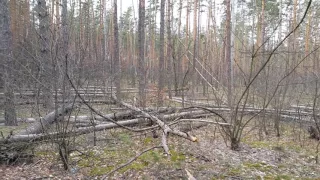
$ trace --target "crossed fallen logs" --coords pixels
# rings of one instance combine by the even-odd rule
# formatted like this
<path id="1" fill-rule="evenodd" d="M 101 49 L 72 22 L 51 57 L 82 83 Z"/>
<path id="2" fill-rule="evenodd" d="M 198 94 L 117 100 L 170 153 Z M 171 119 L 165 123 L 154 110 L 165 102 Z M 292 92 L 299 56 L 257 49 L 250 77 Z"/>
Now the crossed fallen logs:
<path id="1" fill-rule="evenodd" d="M 169 149 L 167 143 L 168 133 L 195 142 L 199 139 L 188 133 L 192 128 L 197 128 L 211 124 L 215 124 L 221 126 L 232 126 L 225 122 L 220 122 L 216 120 L 220 118 L 210 118 L 217 115 L 200 108 L 187 108 L 189 109 L 167 107 L 157 108 L 146 108 L 142 109 L 125 102 L 119 100 L 112 94 L 111 98 L 113 103 L 114 103 L 127 110 L 108 114 L 103 114 L 92 107 L 80 94 L 76 92 L 79 98 L 75 103 L 67 104 L 39 119 L 34 119 L 30 118 L 26 119 L 20 119 L 20 121 L 27 121 L 31 123 L 27 128 L 17 132 L 12 132 L 6 137 L 2 136 L 2 140 L 0 137 L 0 144 L 2 147 L 0 150 L 0 161 L 4 158 L 8 158 L 7 151 L 14 149 L 17 144 L 22 143 L 40 142 L 44 141 L 81 135 L 113 128 L 121 128 L 136 132 L 143 132 L 155 129 L 161 129 L 161 147 L 164 149 L 165 153 L 169 155 Z M 87 106 L 88 109 L 92 112 L 92 116 L 71 116 L 71 112 L 81 103 Z M 73 128 L 68 128 L 67 130 L 62 132 L 50 131 L 49 129 L 51 125 L 58 122 L 68 123 Z M 285 110 L 279 115 L 283 119 L 295 119 L 297 116 L 296 112 Z M 226 107 L 211 107 L 210 110 L 222 114 L 226 114 L 231 112 L 230 108 Z M 261 109 L 249 108 L 242 109 L 242 111 L 248 114 L 253 114 L 262 113 Z M 274 115 L 274 109 L 265 109 L 264 112 L 268 115 Z M 310 112 L 298 112 L 302 115 L 309 116 Z M 150 126 L 145 126 L 151 122 L 156 125 Z"/>
<path id="2" fill-rule="evenodd" d="M 156 109 L 157 108 L 152 108 L 140 109 L 127 103 L 116 100 L 118 104 L 125 107 L 130 110 L 122 112 L 111 113 L 105 115 L 97 113 L 91 116 L 70 116 L 70 113 L 76 106 L 72 104 L 67 105 L 63 108 L 58 109 L 57 112 L 54 111 L 39 119 L 32 118 L 20 119 L 23 122 L 28 122 L 32 123 L 26 128 L 18 132 L 13 132 L 10 136 L 0 139 L 0 143 L 6 142 L 7 143 L 20 141 L 25 142 L 39 141 L 45 139 L 55 138 L 59 137 L 60 132 L 52 132 L 48 133 L 47 130 L 51 124 L 62 120 L 74 125 L 76 128 L 69 132 L 63 132 L 64 136 L 75 136 L 90 133 L 94 131 L 101 131 L 106 129 L 117 128 L 132 127 L 136 125 L 142 125 L 152 121 L 156 123 L 158 128 L 165 129 L 171 133 L 176 133 L 170 129 L 171 123 L 177 124 L 182 122 L 193 121 L 202 124 L 214 123 L 225 126 L 229 124 L 214 121 L 211 119 L 203 121 L 203 118 L 208 118 L 214 116 L 206 111 L 197 109 L 189 109 L 186 111 L 180 108 L 164 107 Z M 285 111 L 282 112 L 284 113 L 280 115 L 282 119 L 280 120 L 288 121 L 298 119 L 295 114 L 290 115 Z M 221 108 L 217 107 L 210 109 L 217 112 L 224 113 L 228 113 L 231 109 L 224 107 Z M 259 110 L 249 109 L 245 109 L 246 113 L 256 114 Z M 175 134 L 188 139 L 194 141 L 191 137 L 187 137 L 179 132 Z M 273 114 L 271 111 L 267 110 L 267 114 Z M 175 122 L 178 118 L 180 122 Z M 304 123 L 308 123 L 310 121 L 304 121 Z M 136 131 L 141 131 L 134 129 L 130 129 Z"/>
<path id="3" fill-rule="evenodd" d="M 221 126 L 231 126 L 230 124 L 217 121 L 216 115 L 204 110 L 197 108 L 188 108 L 188 109 L 168 107 L 154 108 L 148 108 L 142 109 L 119 100 L 114 96 L 112 96 L 113 101 L 126 110 L 124 111 L 107 114 L 102 114 L 96 110 L 84 100 L 81 101 L 93 112 L 91 116 L 71 116 L 70 114 L 74 109 L 79 107 L 78 104 L 71 104 L 65 105 L 54 111 L 39 119 L 34 119 L 30 118 L 26 120 L 32 123 L 26 128 L 17 132 L 12 132 L 6 137 L 4 137 L 1 132 L 2 138 L 0 136 L 0 161 L 7 161 L 16 158 L 16 156 L 20 156 L 24 148 L 22 148 L 33 142 L 44 142 L 50 140 L 55 140 L 68 137 L 81 135 L 113 128 L 121 128 L 136 132 L 143 132 L 155 129 L 161 129 L 161 146 L 166 154 L 170 155 L 167 140 L 168 134 L 176 135 L 176 136 L 184 138 L 193 142 L 195 142 L 199 139 L 189 133 L 192 129 L 196 129 L 209 124 L 215 124 Z M 56 123 L 61 122 L 70 124 L 71 128 L 63 132 L 48 131 L 51 125 Z M 206 108 L 221 114 L 226 114 L 230 112 L 230 109 L 226 107 L 211 107 L 213 108 Z M 288 115 L 288 111 L 283 111 L 283 114 L 279 115 L 284 119 L 295 118 L 295 114 Z M 247 109 L 243 109 L 246 113 L 255 114 L 262 111 L 259 109 L 255 109 L 249 108 Z M 271 110 L 266 109 L 266 114 L 273 114 Z M 155 125 L 151 126 L 147 126 L 151 120 Z"/>
<path id="4" fill-rule="evenodd" d="M 1 132 L 2 137 L 0 140 L 0 161 L 6 161 L 14 159 L 21 155 L 25 148 L 34 142 L 43 142 L 49 140 L 55 140 L 68 137 L 81 135 L 113 128 L 121 128 L 136 132 L 143 132 L 154 129 L 161 129 L 162 132 L 161 145 L 166 153 L 170 155 L 167 143 L 167 137 L 169 133 L 189 140 L 193 142 L 197 142 L 197 138 L 187 133 L 193 128 L 198 128 L 206 125 L 210 123 L 225 126 L 229 126 L 229 124 L 215 121 L 211 119 L 203 119 L 214 115 L 202 110 L 193 109 L 195 110 L 182 111 L 178 108 L 157 108 L 159 109 L 149 108 L 142 109 L 118 100 L 113 95 L 113 100 L 117 102 L 117 104 L 128 109 L 127 111 L 108 114 L 104 115 L 97 111 L 85 101 L 82 102 L 96 115 L 92 116 L 72 116 L 70 115 L 73 110 L 78 107 L 78 104 L 71 104 L 65 105 L 54 111 L 39 119 L 28 119 L 28 121 L 33 122 L 26 128 L 17 132 L 12 132 L 5 138 Z M 53 132 L 49 130 L 50 126 L 58 122 L 74 124 L 72 126 L 77 128 L 70 128 L 66 131 L 62 132 Z M 150 121 L 154 122 L 155 126 L 142 126 L 149 124 Z M 76 126 L 82 123 L 87 125 L 85 126 Z M 191 128 L 189 125 L 194 121 Z"/>

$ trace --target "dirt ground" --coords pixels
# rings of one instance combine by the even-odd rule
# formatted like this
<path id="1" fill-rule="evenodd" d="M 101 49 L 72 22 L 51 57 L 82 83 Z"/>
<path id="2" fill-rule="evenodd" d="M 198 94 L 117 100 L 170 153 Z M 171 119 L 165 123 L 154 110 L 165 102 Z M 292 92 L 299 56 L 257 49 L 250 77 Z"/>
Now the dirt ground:
<path id="1" fill-rule="evenodd" d="M 228 146 L 216 127 L 212 125 L 191 132 L 198 137 L 199 142 L 195 143 L 177 137 L 169 136 L 170 157 L 165 156 L 162 149 L 155 149 L 144 154 L 135 161 L 129 165 L 112 174 L 108 179 L 157 179 L 161 180 L 182 179 L 188 179 L 187 171 L 197 179 L 203 180 L 224 179 L 320 179 L 320 165 L 316 163 L 317 153 L 316 148 L 319 142 L 308 138 L 304 130 L 299 129 L 294 125 L 289 125 L 285 124 L 282 128 L 282 136 L 278 138 L 274 136 L 270 126 L 270 134 L 260 141 L 255 130 L 244 136 L 240 151 L 232 151 Z M 106 174 L 115 168 L 125 163 L 145 149 L 153 146 L 160 145 L 160 138 L 154 140 L 150 134 L 137 134 L 122 130 L 110 130 L 97 133 L 96 146 L 93 143 L 93 135 L 85 135 L 75 139 L 77 151 L 71 153 L 70 164 L 70 171 L 64 171 L 54 144 L 46 144 L 36 148 L 35 157 L 33 163 L 29 164 L 21 164 L 14 166 L 0 165 L 0 172 L 1 179 L 95 179 L 100 179 Z"/>

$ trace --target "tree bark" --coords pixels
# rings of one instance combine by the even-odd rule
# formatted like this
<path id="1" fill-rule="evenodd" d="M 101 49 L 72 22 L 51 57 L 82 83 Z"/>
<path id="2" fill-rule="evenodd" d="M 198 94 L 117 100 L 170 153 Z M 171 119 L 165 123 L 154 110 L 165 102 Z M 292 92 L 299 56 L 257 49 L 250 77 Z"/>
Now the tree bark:
<path id="1" fill-rule="evenodd" d="M 0 59 L 4 62 L 1 62 L 2 70 L 4 77 L 4 87 L 5 101 L 4 108 L 5 112 L 4 115 L 5 121 L 5 125 L 17 125 L 16 110 L 15 112 L 14 97 L 13 72 L 14 64 L 12 56 L 12 33 L 10 29 L 10 19 L 7 0 L 4 0 L 0 1 L 0 38 Z"/>
<path id="2" fill-rule="evenodd" d="M 231 47 L 231 5 L 230 1 L 232 0 L 226 0 L 226 38 L 225 49 L 226 47 L 225 54 L 225 61 L 227 65 L 227 74 L 228 92 L 228 103 L 231 108 L 232 102 L 232 76 L 232 70 Z"/>
<path id="3" fill-rule="evenodd" d="M 49 56 L 49 24 L 49 16 L 46 4 L 46 0 L 38 0 L 37 2 L 37 6 L 39 22 L 39 36 L 40 54 L 41 62 L 40 73 L 42 78 L 41 80 L 43 87 L 41 88 L 43 92 L 42 97 L 44 101 L 44 107 L 48 109 L 52 109 L 54 106 L 52 92 L 52 73 L 53 73 L 51 64 Z"/>
<path id="4" fill-rule="evenodd" d="M 159 52 L 159 71 L 158 88 L 157 97 L 158 104 L 157 102 L 158 107 L 164 106 L 163 105 L 163 97 L 164 81 L 165 77 L 164 66 L 164 28 L 165 24 L 164 20 L 165 10 L 165 0 L 161 0 L 160 11 L 160 33 Z"/>
<path id="5" fill-rule="evenodd" d="M 145 62 L 144 57 L 145 33 L 145 0 L 139 0 L 139 15 L 138 30 L 138 34 L 139 58 L 138 65 L 139 93 L 139 106 L 143 108 L 147 107 L 146 106 L 146 94 L 145 89 L 146 85 L 146 81 Z"/>
<path id="6" fill-rule="evenodd" d="M 172 5 L 170 0 L 168 0 L 167 11 L 167 77 L 168 93 L 170 100 L 172 97 L 172 95 L 171 88 L 173 76 L 171 75 L 173 74 L 172 71 L 172 50 L 173 44 L 172 46 L 171 27 L 171 7 Z"/>
<path id="7" fill-rule="evenodd" d="M 119 36 L 117 11 L 117 0 L 114 0 L 114 13 L 113 17 L 114 29 L 114 56 L 115 74 L 114 73 L 115 78 L 116 94 L 118 99 L 121 99 L 121 70 L 119 52 Z"/>
<path id="8" fill-rule="evenodd" d="M 192 93 L 193 98 L 195 95 L 195 90 L 197 87 L 197 81 L 196 76 L 197 78 L 196 65 L 197 60 L 196 62 L 198 52 L 197 43 L 197 16 L 198 0 L 194 0 L 194 11 L 193 28 L 193 55 L 192 64 L 193 62 L 192 71 L 192 89 L 191 87 Z"/>

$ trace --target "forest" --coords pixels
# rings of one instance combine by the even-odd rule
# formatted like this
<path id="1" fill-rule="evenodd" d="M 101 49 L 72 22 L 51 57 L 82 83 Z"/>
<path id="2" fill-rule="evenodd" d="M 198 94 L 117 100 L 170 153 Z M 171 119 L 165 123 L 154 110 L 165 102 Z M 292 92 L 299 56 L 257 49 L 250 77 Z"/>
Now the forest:
<path id="1" fill-rule="evenodd" d="M 303 179 L 320 179 L 320 0 L 314 0 L 19 0 L 0 0 L 0 179 L 186 179 L 190 180 L 237 179 L 276 179 L 280 180 Z"/>

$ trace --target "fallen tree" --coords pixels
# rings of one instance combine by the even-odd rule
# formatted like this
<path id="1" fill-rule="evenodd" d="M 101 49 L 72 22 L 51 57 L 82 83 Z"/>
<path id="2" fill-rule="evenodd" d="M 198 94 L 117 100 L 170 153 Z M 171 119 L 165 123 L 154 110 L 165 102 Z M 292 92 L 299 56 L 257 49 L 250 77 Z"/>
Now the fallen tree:
<path id="1" fill-rule="evenodd" d="M 6 138 L 0 139 L 0 143 L 11 144 L 9 143 L 20 142 L 34 142 L 46 140 L 56 138 L 76 136 L 91 133 L 95 131 L 101 131 L 109 129 L 118 128 L 120 128 L 119 124 L 126 126 L 133 126 L 139 124 L 139 125 L 148 123 L 150 121 L 146 118 L 135 118 L 137 119 L 132 119 L 120 121 L 117 122 L 117 124 L 113 123 L 107 123 L 95 125 L 96 126 L 84 127 L 78 128 L 72 131 L 69 131 L 65 133 L 57 132 L 48 133 L 32 134 L 20 134 L 9 136 Z M 180 128 L 185 129 L 188 128 L 184 126 L 192 126 L 196 128 L 204 126 L 210 124 L 216 124 L 224 126 L 229 126 L 229 124 L 216 122 L 212 120 L 208 119 L 207 120 L 201 119 L 178 119 L 180 120 L 173 121 L 167 124 L 169 126 L 175 125 L 180 123 L 183 122 L 195 122 L 195 124 L 194 124 L 183 125 L 183 127 L 177 127 Z M 155 125 L 157 126 L 148 127 L 141 129 L 136 129 L 142 132 L 143 131 L 161 127 L 159 125 Z M 171 119 L 171 116 L 164 116 L 163 120 L 167 120 Z M 188 130 L 183 131 L 184 132 Z"/>
<path id="2" fill-rule="evenodd" d="M 46 132 L 46 130 L 51 124 L 64 120 L 61 118 L 71 114 L 70 113 L 74 107 L 73 103 L 50 113 L 44 117 L 30 125 L 29 127 L 17 133 L 14 132 L 7 137 L 3 137 L 0 141 L 1 148 L 0 153 L 0 158 L 4 159 L 11 160 L 21 155 L 20 150 L 23 150 L 22 146 L 30 146 L 30 143 L 50 140 L 82 135 L 114 128 L 122 128 L 137 132 L 142 132 L 155 129 L 161 129 L 162 133 L 162 146 L 165 152 L 169 154 L 167 139 L 168 134 L 172 134 L 189 140 L 194 142 L 198 139 L 188 133 L 190 130 L 202 127 L 211 124 L 216 124 L 220 126 L 230 126 L 230 124 L 218 122 L 207 118 L 215 115 L 205 110 L 194 108 L 185 109 L 175 108 L 161 108 L 157 109 L 153 108 L 147 108 L 143 110 L 130 104 L 118 100 L 113 96 L 112 101 L 123 107 L 127 108 L 127 110 L 103 115 L 92 108 L 92 106 L 85 100 L 80 98 L 81 102 L 85 104 L 94 113 L 90 116 L 69 116 L 65 119 L 69 122 L 76 122 L 84 124 L 83 127 L 75 128 L 62 132 Z M 222 113 L 229 113 L 230 109 L 226 107 L 211 107 L 210 110 Z M 247 113 L 254 114 L 261 112 L 261 109 L 248 108 L 243 110 Z M 282 116 L 287 119 L 296 118 L 296 114 L 289 116 L 288 110 Z M 155 126 L 148 127 L 144 126 L 151 121 L 155 122 Z M 267 109 L 266 112 L 271 115 L 273 111 Z"/>
<path id="3" fill-rule="evenodd" d="M 41 133 L 45 132 L 45 131 L 49 126 L 55 122 L 60 121 L 64 118 L 63 117 L 71 113 L 71 112 L 75 106 L 74 104 L 68 104 L 68 105 L 58 108 L 57 111 L 54 111 L 48 114 L 44 117 L 28 126 L 27 128 L 19 132 L 18 135 L 38 134 Z"/>
<path id="4" fill-rule="evenodd" d="M 166 153 L 169 153 L 167 142 L 167 135 L 170 133 L 192 141 L 197 141 L 197 138 L 189 134 L 188 131 L 205 126 L 209 124 L 216 124 L 220 126 L 230 126 L 230 124 L 218 122 L 207 118 L 215 115 L 207 111 L 195 108 L 186 109 L 172 108 L 159 108 L 158 110 L 154 108 L 147 108 L 143 110 L 124 102 L 119 101 L 113 96 L 115 102 L 121 106 L 127 108 L 128 110 L 104 115 L 97 113 L 90 116 L 68 116 L 67 120 L 71 122 L 85 123 L 84 127 L 76 128 L 71 128 L 70 131 L 60 132 L 46 132 L 46 128 L 55 122 L 62 121 L 61 117 L 67 116 L 71 112 L 74 107 L 72 104 L 68 105 L 64 108 L 59 108 L 57 112 L 53 111 L 44 117 L 30 125 L 28 128 L 17 133 L 13 133 L 7 137 L 3 137 L 0 141 L 2 148 L 0 151 L 0 155 L 2 159 L 12 160 L 22 154 L 18 150 L 14 150 L 15 153 L 9 150 L 18 149 L 25 144 L 25 146 L 29 146 L 33 142 L 38 142 L 69 137 L 82 135 L 114 128 L 123 128 L 137 132 L 142 132 L 154 129 L 161 129 L 162 133 L 162 145 Z M 229 109 L 224 107 L 223 108 L 215 107 L 209 109 L 222 113 L 228 113 Z M 151 120 L 157 124 L 151 127 L 144 126 Z M 257 113 L 257 110 L 249 109 L 248 108 L 247 113 Z M 286 119 L 294 117 L 283 115 Z M 89 104 L 86 105 L 92 108 Z"/>
<path id="5" fill-rule="evenodd" d="M 135 132 L 142 132 L 156 128 L 160 128 L 167 133 L 162 134 L 166 136 L 162 138 L 162 143 L 167 154 L 169 152 L 167 146 L 166 139 L 167 134 L 171 133 L 190 140 L 193 141 L 197 141 L 197 139 L 189 134 L 188 131 L 205 126 L 210 123 L 228 126 L 228 124 L 218 123 L 211 120 L 191 119 L 176 119 L 188 116 L 193 118 L 192 113 L 196 117 L 200 117 L 199 114 L 201 112 L 193 113 L 196 111 L 170 114 L 161 116 L 161 120 L 157 117 L 146 112 L 142 111 L 143 116 L 148 116 L 148 118 L 140 118 L 118 121 L 114 123 L 112 122 L 90 126 L 91 127 L 84 127 L 64 132 L 55 132 L 45 133 L 44 129 L 40 128 L 41 127 L 39 122 L 33 124 L 26 129 L 22 131 L 17 134 L 10 134 L 8 137 L 0 139 L 0 143 L 1 147 L 0 152 L 0 162 L 12 162 L 22 157 L 26 158 L 27 157 L 32 158 L 31 154 L 26 153 L 27 149 L 32 148 L 34 142 L 46 142 L 49 140 L 53 140 L 55 141 L 61 138 L 63 138 L 82 135 L 114 128 L 120 128 L 124 126 L 128 126 L 133 127 L 139 124 L 139 126 L 148 124 L 150 118 L 157 121 L 157 125 L 151 127 L 135 128 Z M 50 113 L 44 118 L 48 119 L 52 119 L 52 113 Z M 51 120 L 50 122 L 46 121 L 46 127 L 50 124 Z M 187 121 L 195 121 L 195 123 L 193 124 Z M 166 124 L 162 121 L 166 121 L 169 123 Z M 176 128 L 172 128 L 173 125 L 176 125 Z M 63 111 L 66 113 L 68 111 Z M 181 126 L 178 124 L 182 124 Z"/>

